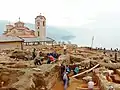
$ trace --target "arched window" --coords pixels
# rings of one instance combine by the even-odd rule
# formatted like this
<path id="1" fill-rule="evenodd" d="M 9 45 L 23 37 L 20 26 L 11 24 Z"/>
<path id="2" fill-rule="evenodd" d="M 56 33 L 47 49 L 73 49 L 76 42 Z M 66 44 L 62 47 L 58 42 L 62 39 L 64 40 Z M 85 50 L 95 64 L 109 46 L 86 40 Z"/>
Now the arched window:
<path id="1" fill-rule="evenodd" d="M 40 22 L 37 22 L 37 26 L 40 26 Z"/>

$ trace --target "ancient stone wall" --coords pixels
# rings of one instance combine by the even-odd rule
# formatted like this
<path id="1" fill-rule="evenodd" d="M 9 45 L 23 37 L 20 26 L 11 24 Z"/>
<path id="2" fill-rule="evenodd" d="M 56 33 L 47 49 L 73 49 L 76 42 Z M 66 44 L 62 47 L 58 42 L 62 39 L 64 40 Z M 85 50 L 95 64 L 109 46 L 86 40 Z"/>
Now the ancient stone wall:
<path id="1" fill-rule="evenodd" d="M 0 70 L 1 74 L 0 72 L 0 85 L 1 83 L 1 82 L 5 82 L 3 83 L 3 87 L 0 86 L 0 90 L 7 90 L 7 89 L 9 90 L 8 88 L 15 88 L 10 90 L 14 90 L 14 89 L 19 90 L 51 90 L 51 89 L 55 84 L 58 79 L 59 79 L 59 74 L 60 76 L 59 71 L 60 70 L 58 65 L 57 67 L 57 63 L 56 65 L 54 64 L 52 64 L 50 65 L 44 65 L 37 68 L 26 68 L 28 67 L 21 68 L 23 67 L 19 68 L 7 68 L 5 69 L 1 68 Z"/>
<path id="2" fill-rule="evenodd" d="M 101 90 L 108 90 L 108 86 L 111 85 L 113 86 L 115 90 L 120 90 L 120 85 L 112 82 L 109 82 L 106 80 L 107 79 L 102 76 L 104 75 L 97 74 L 97 75 L 100 85 Z"/>

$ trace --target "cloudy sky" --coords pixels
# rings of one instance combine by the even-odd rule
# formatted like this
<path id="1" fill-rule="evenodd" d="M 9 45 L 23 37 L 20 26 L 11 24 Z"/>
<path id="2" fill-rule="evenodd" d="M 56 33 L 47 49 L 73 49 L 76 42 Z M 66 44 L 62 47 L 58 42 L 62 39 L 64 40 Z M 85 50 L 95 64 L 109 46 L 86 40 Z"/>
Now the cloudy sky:
<path id="1" fill-rule="evenodd" d="M 17 21 L 19 17 L 21 17 L 21 21 L 25 22 L 34 23 L 34 18 L 41 13 L 47 18 L 47 25 L 57 27 L 64 28 L 62 29 L 71 32 L 76 38 L 72 41 L 74 42 L 81 45 L 91 45 L 91 40 L 92 36 L 95 36 L 94 45 L 94 47 L 112 47 L 117 48 L 115 47 L 120 47 L 120 34 L 119 36 L 120 30 L 120 0 L 1 0 L 0 3 L 0 20 L 8 20 L 12 22 L 15 21 Z"/>
<path id="2" fill-rule="evenodd" d="M 100 18 L 98 17 L 104 14 L 111 13 L 117 14 L 120 13 L 120 0 L 1 0 L 0 3 L 0 20 L 2 20 L 17 21 L 19 16 L 20 18 L 21 16 L 21 20 L 25 22 L 35 23 L 34 22 L 34 18 L 41 13 L 46 16 L 47 20 L 47 24 L 50 25 L 54 26 L 77 27 L 93 22 L 95 22 L 97 17 Z"/>

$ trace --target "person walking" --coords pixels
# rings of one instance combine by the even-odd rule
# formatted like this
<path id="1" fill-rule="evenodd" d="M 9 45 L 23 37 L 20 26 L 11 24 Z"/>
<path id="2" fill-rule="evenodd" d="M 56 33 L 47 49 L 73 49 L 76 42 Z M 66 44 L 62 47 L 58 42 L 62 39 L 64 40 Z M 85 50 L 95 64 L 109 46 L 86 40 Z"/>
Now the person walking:
<path id="1" fill-rule="evenodd" d="M 65 90 L 67 90 L 68 84 L 68 77 L 66 71 L 64 71 L 63 77 L 64 89 Z"/>
<path id="2" fill-rule="evenodd" d="M 91 78 L 88 83 L 88 90 L 93 90 L 94 88 L 94 83 Z"/>

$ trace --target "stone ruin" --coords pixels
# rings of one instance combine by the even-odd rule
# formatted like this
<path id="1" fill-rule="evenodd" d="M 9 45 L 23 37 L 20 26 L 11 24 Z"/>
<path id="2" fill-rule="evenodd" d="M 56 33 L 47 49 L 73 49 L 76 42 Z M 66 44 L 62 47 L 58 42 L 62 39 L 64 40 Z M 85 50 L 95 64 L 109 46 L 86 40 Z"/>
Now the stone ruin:
<path id="1" fill-rule="evenodd" d="M 51 89 L 57 80 L 58 80 L 59 76 L 59 65 L 58 67 L 55 63 L 54 65 L 50 64 L 52 65 L 43 65 L 37 68 L 32 68 L 28 67 L 30 68 L 26 67 L 22 68 L 22 65 L 20 68 L 20 65 L 18 69 L 18 67 L 10 68 L 4 68 L 6 67 L 2 68 L 1 66 L 0 71 L 0 79 L 1 87 L 0 85 L 1 89 L 0 90 L 51 90 Z M 3 86 L 2 88 L 2 84 L 3 82 Z"/>
<path id="2" fill-rule="evenodd" d="M 24 51 L 19 51 L 15 50 L 17 51 L 4 51 L 5 53 L 9 55 L 10 58 L 19 59 L 17 60 L 21 59 L 23 60 L 21 64 L 20 60 L 19 62 L 13 61 L 15 62 L 0 62 L 0 87 L 2 87 L 0 90 L 51 90 L 53 86 L 54 86 L 56 82 L 59 78 L 60 76 L 59 71 L 60 69 L 57 63 L 56 64 L 52 64 L 48 65 L 44 64 L 42 66 L 38 66 L 36 67 L 33 65 L 27 63 L 28 59 L 30 62 L 28 63 L 31 63 L 31 56 L 30 52 Z M 105 58 L 105 56 L 100 53 L 99 54 L 94 50 L 95 51 L 91 51 L 85 48 L 85 50 L 77 50 L 77 54 L 73 53 L 71 53 L 69 57 L 69 55 L 64 56 L 66 57 L 64 61 L 64 63 L 70 64 L 71 66 L 74 64 L 78 65 L 83 69 L 85 70 L 90 68 L 94 66 L 99 63 L 101 68 L 102 67 L 103 67 L 116 69 L 120 67 L 120 64 L 113 64 L 108 62 L 106 63 L 103 61 L 108 60 L 109 60 L 109 58 Z M 97 74 L 96 77 L 97 77 L 99 81 L 101 86 L 103 86 L 104 89 L 102 90 L 106 90 L 106 87 L 107 85 L 105 84 L 110 82 L 105 81 L 107 80 L 102 78 L 105 77 L 101 75 L 103 74 Z M 120 90 L 118 89 L 117 89 L 115 90 Z"/>

